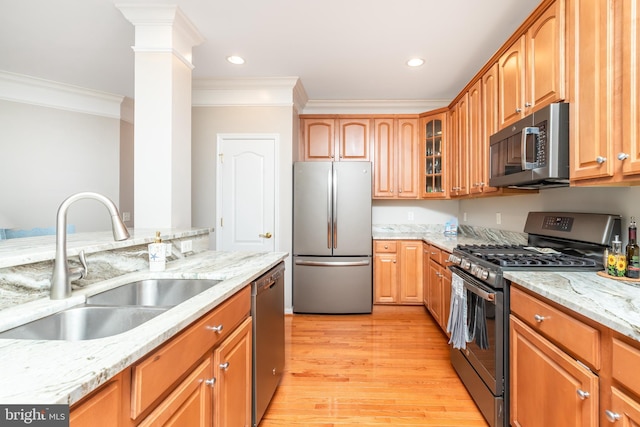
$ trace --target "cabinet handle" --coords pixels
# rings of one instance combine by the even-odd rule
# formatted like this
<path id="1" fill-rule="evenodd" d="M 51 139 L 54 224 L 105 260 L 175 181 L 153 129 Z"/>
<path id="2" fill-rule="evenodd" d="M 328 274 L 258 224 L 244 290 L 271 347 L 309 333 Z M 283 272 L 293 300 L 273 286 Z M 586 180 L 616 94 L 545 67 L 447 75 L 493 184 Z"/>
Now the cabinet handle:
<path id="1" fill-rule="evenodd" d="M 537 314 L 534 315 L 534 320 L 538 323 L 542 323 L 545 319 L 545 317 L 541 315 Z"/>
<path id="2" fill-rule="evenodd" d="M 596 162 L 599 164 L 602 164 L 607 161 L 606 157 L 599 156 L 596 158 Z"/>
<path id="3" fill-rule="evenodd" d="M 621 418 L 620 414 L 617 413 L 610 410 L 605 410 L 605 415 L 608 421 L 612 422 L 610 423 L 614 423 L 617 421 L 621 419 Z"/>
<path id="4" fill-rule="evenodd" d="M 398 262 L 394 259 L 393 262 L 394 263 Z"/>
<path id="5" fill-rule="evenodd" d="M 526 107 L 528 108 L 532 106 L 532 103 L 528 102 L 526 102 L 525 104 L 525 108 Z"/>
<path id="6" fill-rule="evenodd" d="M 388 249 L 388 245 L 384 245 L 384 249 Z"/>
<path id="7" fill-rule="evenodd" d="M 213 326 L 206 326 L 206 329 L 209 330 L 213 331 L 219 334 L 220 333 L 223 331 L 223 324 L 219 324 L 221 325 Z"/>
<path id="8" fill-rule="evenodd" d="M 209 386 L 212 387 L 215 385 L 216 379 L 217 378 L 213 378 L 205 380 L 204 379 L 204 384 Z"/>
<path id="9" fill-rule="evenodd" d="M 516 108 L 515 111 L 517 113 L 521 113 L 522 111 L 522 109 L 520 108 Z"/>
<path id="10" fill-rule="evenodd" d="M 586 391 L 584 391 L 578 388 L 577 393 L 581 400 L 585 400 L 585 399 L 590 397 L 590 393 Z"/>
<path id="11" fill-rule="evenodd" d="M 622 160 L 621 161 L 629 158 L 629 154 L 621 152 L 617 156 L 618 160 Z"/>
<path id="12" fill-rule="evenodd" d="M 399 189 L 399 193 L 402 193 L 402 189 Z"/>
<path id="13" fill-rule="evenodd" d="M 230 362 L 227 362 L 220 364 L 219 367 L 224 370 L 228 370 L 230 364 L 228 363 Z"/>

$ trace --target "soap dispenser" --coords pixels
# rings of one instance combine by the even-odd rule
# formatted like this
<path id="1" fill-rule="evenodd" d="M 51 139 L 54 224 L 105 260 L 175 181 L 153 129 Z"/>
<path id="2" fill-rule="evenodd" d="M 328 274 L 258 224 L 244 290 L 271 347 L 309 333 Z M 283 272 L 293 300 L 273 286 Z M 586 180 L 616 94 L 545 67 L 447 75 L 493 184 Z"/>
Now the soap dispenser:
<path id="1" fill-rule="evenodd" d="M 157 231 L 155 237 L 154 243 L 148 244 L 149 262 L 149 267 L 150 271 L 164 271 L 166 266 L 166 245 L 162 243 L 159 230 Z"/>

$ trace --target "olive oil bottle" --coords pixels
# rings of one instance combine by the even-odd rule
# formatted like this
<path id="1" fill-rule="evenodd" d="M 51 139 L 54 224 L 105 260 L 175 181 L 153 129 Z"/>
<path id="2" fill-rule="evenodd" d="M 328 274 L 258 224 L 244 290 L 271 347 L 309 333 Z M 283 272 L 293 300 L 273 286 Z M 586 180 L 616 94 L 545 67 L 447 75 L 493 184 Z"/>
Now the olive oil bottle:
<path id="1" fill-rule="evenodd" d="M 627 269 L 626 276 L 630 278 L 640 278 L 640 247 L 637 242 L 637 232 L 636 223 L 634 217 L 631 217 L 629 228 L 629 239 L 628 244 L 626 247 L 626 251 Z"/>

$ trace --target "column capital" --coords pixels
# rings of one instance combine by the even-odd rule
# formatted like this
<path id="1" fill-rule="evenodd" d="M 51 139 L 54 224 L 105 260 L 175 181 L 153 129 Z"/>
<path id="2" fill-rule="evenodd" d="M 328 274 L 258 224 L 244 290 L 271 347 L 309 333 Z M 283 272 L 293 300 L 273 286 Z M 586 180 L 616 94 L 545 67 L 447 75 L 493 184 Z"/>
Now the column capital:
<path id="1" fill-rule="evenodd" d="M 135 41 L 134 52 L 172 52 L 180 56 L 182 60 L 190 64 L 192 60 L 192 47 L 200 44 L 205 40 L 196 27 L 177 5 L 163 4 L 131 3 L 115 4 L 126 19 L 135 26 Z"/>

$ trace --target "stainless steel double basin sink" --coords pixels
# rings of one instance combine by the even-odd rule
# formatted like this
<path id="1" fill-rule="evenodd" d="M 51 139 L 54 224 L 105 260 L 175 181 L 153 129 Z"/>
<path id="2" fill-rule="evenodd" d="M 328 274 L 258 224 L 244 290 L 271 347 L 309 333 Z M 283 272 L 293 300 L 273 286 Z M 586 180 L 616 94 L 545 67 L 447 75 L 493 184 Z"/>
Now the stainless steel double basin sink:
<path id="1" fill-rule="evenodd" d="M 0 338 L 43 340 L 55 340 L 78 341 L 102 338 L 119 334 L 132 329 L 161 314 L 171 308 L 218 284 L 221 280 L 189 279 L 151 279 L 128 283 L 86 298 L 85 304 L 73 307 L 1 333 Z"/>

